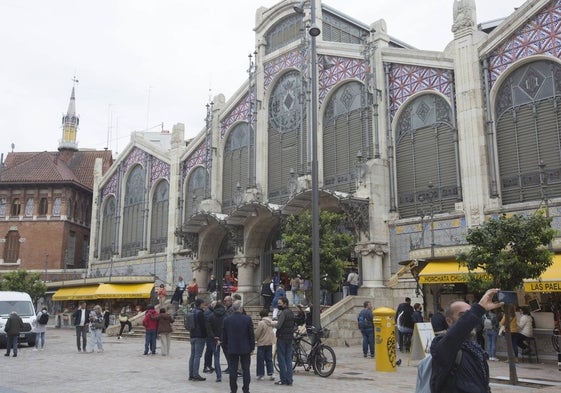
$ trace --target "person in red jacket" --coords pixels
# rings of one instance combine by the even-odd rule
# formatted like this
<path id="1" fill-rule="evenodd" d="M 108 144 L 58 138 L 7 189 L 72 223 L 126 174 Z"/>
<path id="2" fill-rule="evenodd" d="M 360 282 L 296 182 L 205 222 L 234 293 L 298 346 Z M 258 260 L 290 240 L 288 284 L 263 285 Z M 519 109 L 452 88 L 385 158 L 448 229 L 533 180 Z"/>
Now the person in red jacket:
<path id="1" fill-rule="evenodd" d="M 145 314 L 144 318 L 142 322 L 146 330 L 144 355 L 152 354 L 156 354 L 156 342 L 157 336 L 158 318 L 158 314 L 155 309 L 153 305 L 148 305 Z"/>

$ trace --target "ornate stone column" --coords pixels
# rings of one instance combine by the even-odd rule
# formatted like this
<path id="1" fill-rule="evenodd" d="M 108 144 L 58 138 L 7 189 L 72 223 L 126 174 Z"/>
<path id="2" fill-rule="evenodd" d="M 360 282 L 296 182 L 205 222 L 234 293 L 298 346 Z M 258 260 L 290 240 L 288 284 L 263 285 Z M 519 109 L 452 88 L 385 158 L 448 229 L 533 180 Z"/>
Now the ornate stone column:
<path id="1" fill-rule="evenodd" d="M 388 245 L 385 243 L 360 243 L 355 246 L 355 252 L 361 255 L 362 259 L 362 286 L 371 288 L 384 287 L 384 273 L 383 275 L 384 267 L 383 265 L 384 261 L 384 255 L 388 254 Z"/>
<path id="2" fill-rule="evenodd" d="M 256 268 L 260 263 L 258 257 L 247 257 L 242 255 L 234 256 L 233 262 L 237 266 L 238 270 L 238 292 L 243 294 L 250 293 L 255 293 L 255 288 L 254 279 Z M 244 299 L 245 301 L 250 299 Z"/>

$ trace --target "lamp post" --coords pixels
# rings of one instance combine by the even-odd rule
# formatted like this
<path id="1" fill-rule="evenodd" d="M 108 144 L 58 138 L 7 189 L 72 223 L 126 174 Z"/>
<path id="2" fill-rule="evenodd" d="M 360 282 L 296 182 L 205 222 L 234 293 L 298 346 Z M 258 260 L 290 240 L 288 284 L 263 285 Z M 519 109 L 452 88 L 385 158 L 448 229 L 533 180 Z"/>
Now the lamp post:
<path id="1" fill-rule="evenodd" d="M 433 188 L 434 186 L 432 182 L 429 182 L 428 186 L 429 190 L 429 194 L 430 214 L 430 220 L 431 242 L 431 258 L 434 258 L 434 248 L 435 244 L 434 237 L 434 224 L 433 213 L 434 215 L 433 208 L 433 198 L 434 200 Z"/>
<path id="2" fill-rule="evenodd" d="M 48 256 L 50 255 L 46 254 L 45 255 L 45 275 L 44 282 L 46 282 L 48 277 Z"/>

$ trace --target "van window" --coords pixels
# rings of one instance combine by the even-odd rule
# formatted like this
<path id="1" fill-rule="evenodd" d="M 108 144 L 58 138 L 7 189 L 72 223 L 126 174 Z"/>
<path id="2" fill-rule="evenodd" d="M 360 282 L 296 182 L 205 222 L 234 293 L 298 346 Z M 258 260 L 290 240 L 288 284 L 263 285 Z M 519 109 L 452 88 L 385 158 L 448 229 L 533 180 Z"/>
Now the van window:
<path id="1" fill-rule="evenodd" d="M 34 315 L 33 305 L 30 301 L 20 300 L 9 300 L 7 301 L 0 301 L 0 316 L 5 317 L 10 315 L 12 311 L 16 311 L 19 316 L 30 316 Z"/>

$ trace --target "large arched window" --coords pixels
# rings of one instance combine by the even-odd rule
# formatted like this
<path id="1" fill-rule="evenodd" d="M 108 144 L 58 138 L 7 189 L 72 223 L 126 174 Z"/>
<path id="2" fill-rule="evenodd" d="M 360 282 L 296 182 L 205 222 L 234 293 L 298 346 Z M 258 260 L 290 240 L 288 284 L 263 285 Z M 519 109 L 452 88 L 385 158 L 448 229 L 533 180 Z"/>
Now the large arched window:
<path id="1" fill-rule="evenodd" d="M 368 106 L 363 84 L 354 81 L 346 84 L 337 89 L 327 104 L 323 119 L 323 161 L 324 183 L 325 188 L 339 191 L 354 192 L 356 188 L 355 175 L 358 154 L 367 159 L 372 157 L 371 122 L 371 114 Z"/>
<path id="2" fill-rule="evenodd" d="M 146 192 L 145 187 L 146 180 L 145 169 L 140 165 L 136 165 L 131 171 L 126 182 L 125 197 L 123 211 L 123 232 L 122 257 L 135 256 L 143 247 L 143 238 L 145 223 L 144 205 Z"/>
<path id="3" fill-rule="evenodd" d="M 151 225 L 150 242 L 150 253 L 164 252 L 167 244 L 168 219 L 169 209 L 169 185 L 167 181 L 163 180 L 158 183 L 152 199 Z"/>
<path id="4" fill-rule="evenodd" d="M 229 134 L 225 145 L 223 165 L 223 182 L 222 205 L 225 212 L 231 211 L 235 204 L 233 196 L 239 184 L 241 190 L 245 190 L 249 186 L 248 181 L 250 175 L 248 171 L 250 139 L 250 129 L 248 123 L 238 123 Z"/>
<path id="5" fill-rule="evenodd" d="M 185 219 L 186 219 L 197 212 L 201 202 L 205 197 L 205 188 L 208 183 L 209 178 L 208 173 L 205 168 L 199 166 L 199 167 L 194 168 L 189 177 L 186 191 L 185 204 L 186 208 L 185 215 Z"/>
<path id="6" fill-rule="evenodd" d="M 19 258 L 20 242 L 20 233 L 16 230 L 10 230 L 7 235 L 5 239 L 4 253 L 3 257 L 4 259 L 4 263 L 17 263 Z"/>
<path id="7" fill-rule="evenodd" d="M 269 201 L 276 203 L 282 203 L 287 200 L 289 193 L 288 186 L 291 170 L 298 174 L 308 173 L 307 160 L 307 132 L 305 110 L 305 99 L 301 76 L 298 71 L 289 71 L 279 78 L 272 92 L 269 103 L 268 160 L 268 193 Z"/>
<path id="8" fill-rule="evenodd" d="M 455 202 L 461 199 L 461 187 L 459 177 L 459 162 L 457 140 L 451 107 L 445 99 L 436 94 L 424 94 L 408 102 L 399 116 L 396 129 L 396 177 L 399 217 L 412 217 L 430 214 L 430 208 L 434 213 L 452 211 L 455 207 Z"/>
<path id="9" fill-rule="evenodd" d="M 101 236 L 100 257 L 101 260 L 109 260 L 113 254 L 118 248 L 115 243 L 116 225 L 116 198 L 112 195 L 105 200 L 103 211 L 101 231 L 102 230 Z"/>
<path id="10" fill-rule="evenodd" d="M 559 197 L 561 193 L 561 118 L 560 114 L 561 94 L 561 65 L 552 61 L 540 60 L 522 66 L 510 74 L 501 85 L 497 95 L 495 106 L 496 132 L 501 194 L 503 204 L 522 202 L 530 200 L 539 200 L 545 197 Z"/>

